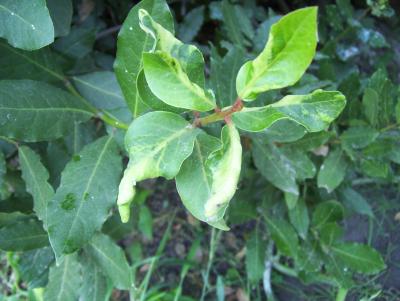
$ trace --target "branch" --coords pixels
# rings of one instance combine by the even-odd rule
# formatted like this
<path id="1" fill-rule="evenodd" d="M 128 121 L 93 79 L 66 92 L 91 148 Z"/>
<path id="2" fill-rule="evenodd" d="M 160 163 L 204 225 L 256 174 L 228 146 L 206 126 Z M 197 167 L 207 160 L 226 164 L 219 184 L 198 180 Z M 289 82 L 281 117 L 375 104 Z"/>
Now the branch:
<path id="1" fill-rule="evenodd" d="M 239 97 L 237 99 L 233 105 L 227 109 L 222 111 L 216 110 L 216 112 L 212 114 L 202 118 L 196 118 L 193 123 L 193 126 L 197 127 L 206 125 L 215 122 L 223 120 L 229 120 L 230 117 L 233 113 L 238 112 L 242 110 L 244 106 L 242 101 Z"/>

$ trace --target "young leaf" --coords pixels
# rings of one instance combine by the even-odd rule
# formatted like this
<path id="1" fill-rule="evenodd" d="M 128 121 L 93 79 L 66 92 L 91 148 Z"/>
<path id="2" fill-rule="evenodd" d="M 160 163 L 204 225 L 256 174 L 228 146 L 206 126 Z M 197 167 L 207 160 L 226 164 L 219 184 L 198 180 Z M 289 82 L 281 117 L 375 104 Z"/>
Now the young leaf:
<path id="1" fill-rule="evenodd" d="M 204 59 L 200 50 L 196 47 L 192 45 L 184 44 L 174 37 L 173 33 L 164 28 L 164 27 L 155 21 L 153 19 L 146 10 L 140 9 L 139 11 L 140 27 L 149 34 L 153 41 L 153 47 L 149 52 L 153 53 L 159 51 L 164 53 L 169 57 L 176 59 L 176 64 L 175 69 L 181 69 L 186 74 L 190 81 L 191 81 L 203 89 L 205 83 L 204 72 Z"/>
<path id="2" fill-rule="evenodd" d="M 32 196 L 34 201 L 34 210 L 38 217 L 43 223 L 44 228 L 47 229 L 47 206 L 49 201 L 53 198 L 54 194 L 54 190 L 48 182 L 49 178 L 48 172 L 42 163 L 39 156 L 32 150 L 26 146 L 21 146 L 18 150 L 20 166 L 21 166 L 22 176 L 25 182 L 27 190 Z"/>
<path id="3" fill-rule="evenodd" d="M 105 136 L 88 145 L 68 163 L 63 172 L 61 178 L 61 183 L 53 199 L 48 203 L 48 222 L 47 222 L 50 241 L 57 259 L 58 259 L 64 254 L 72 253 L 80 248 L 89 241 L 96 231 L 99 230 L 106 219 L 109 211 L 115 201 L 117 192 L 118 182 L 122 168 L 117 146 L 112 136 Z"/>
<path id="4" fill-rule="evenodd" d="M 242 148 L 238 131 L 233 124 L 227 124 L 222 130 L 221 136 L 222 148 L 211 153 L 207 159 L 206 164 L 207 168 L 211 171 L 212 177 L 211 192 L 209 197 L 205 202 L 204 209 L 204 213 L 207 221 L 212 222 L 216 222 L 222 220 L 222 219 L 231 199 L 235 194 L 239 180 L 242 158 Z"/>
<path id="5" fill-rule="evenodd" d="M 272 144 L 266 143 L 262 136 L 254 136 L 251 137 L 254 144 L 252 151 L 254 162 L 257 168 L 264 177 L 275 186 L 283 191 L 297 196 L 299 193 L 296 181 L 296 171 L 294 167 L 286 156 L 284 156 L 278 148 Z"/>
<path id="6" fill-rule="evenodd" d="M 142 113 L 143 107 L 136 87 L 137 77 L 142 67 L 142 58 L 141 54 L 152 49 L 154 43 L 147 33 L 138 26 L 139 22 L 139 17 L 138 13 L 139 9 L 144 9 L 153 17 L 155 21 L 159 23 L 168 30 L 172 32 L 174 23 L 167 4 L 165 0 L 143 0 L 135 6 L 129 13 L 123 24 L 118 36 L 116 60 L 114 66 L 115 72 L 128 106 L 132 112 L 134 117 L 138 117 Z"/>
<path id="7" fill-rule="evenodd" d="M 202 221 L 207 222 L 207 219 L 204 212 L 206 200 L 210 198 L 211 194 L 212 180 L 212 173 L 206 164 L 206 161 L 210 154 L 222 148 L 220 140 L 201 131 L 197 136 L 194 143 L 193 153 L 184 161 L 180 170 L 176 178 L 176 186 L 181 199 L 185 207 L 193 216 Z M 228 229 L 223 220 L 216 223 L 209 223 L 213 226 L 226 231 Z"/>
<path id="8" fill-rule="evenodd" d="M 47 284 L 50 265 L 54 262 L 54 256 L 52 250 L 50 246 L 30 251 L 24 252 L 21 254 L 19 262 L 19 267 L 21 274 L 21 276 L 25 283 L 27 283 L 29 289 L 31 289 L 39 287 L 43 287 Z"/>
<path id="9" fill-rule="evenodd" d="M 79 92 L 89 101 L 97 108 L 104 109 L 113 109 L 117 108 L 126 107 L 126 104 L 120 88 L 113 72 L 107 71 L 99 71 L 91 73 L 73 77 L 73 80 Z"/>
<path id="10" fill-rule="evenodd" d="M 172 106 L 199 111 L 209 111 L 216 107 L 215 102 L 211 93 L 202 89 L 200 86 L 190 81 L 189 77 L 181 68 L 178 61 L 164 52 L 159 52 L 155 53 L 144 53 L 143 58 L 144 70 L 147 82 L 151 90 L 159 99 Z"/>
<path id="11" fill-rule="evenodd" d="M 58 138 L 68 133 L 73 129 L 75 122 L 82 122 L 91 118 L 93 114 L 89 111 L 87 106 L 80 101 L 77 97 L 45 83 L 28 80 L 4 80 L 0 82 L 0 135 L 4 135 L 11 138 L 29 142 L 33 142 L 51 140 Z"/>
<path id="12" fill-rule="evenodd" d="M 90 242 L 85 249 L 86 253 L 95 261 L 97 265 L 101 267 L 102 269 L 112 281 L 115 286 L 119 289 L 129 290 L 132 284 L 131 271 L 125 256 L 122 249 L 117 245 L 106 235 L 99 233 L 97 233 Z"/>
<path id="13" fill-rule="evenodd" d="M 79 296 L 79 290 L 81 283 L 81 266 L 78 261 L 78 254 L 73 254 L 65 257 L 64 261 L 58 266 L 54 265 L 50 268 L 49 282 L 45 290 L 44 300 L 65 301 L 76 301 Z"/>
<path id="14" fill-rule="evenodd" d="M 188 122 L 178 115 L 167 112 L 151 112 L 138 118 L 133 121 L 128 130 L 125 139 L 126 148 L 129 154 L 129 163 L 119 186 L 119 192 L 117 201 L 122 221 L 127 223 L 130 211 L 129 206 L 135 194 L 135 188 L 136 182 L 146 179 L 162 176 L 168 179 L 171 179 L 176 176 L 184 160 L 193 152 L 194 140 L 199 131 L 198 129 L 192 127 Z"/>
<path id="15" fill-rule="evenodd" d="M 239 71 L 236 81 L 237 91 L 240 98 L 249 101 L 255 99 L 259 93 L 292 85 L 298 81 L 310 64 L 315 53 L 317 42 L 317 7 L 307 7 L 309 8 L 300 9 L 290 13 L 283 17 L 275 24 L 271 28 L 268 41 L 265 48 L 257 58 L 244 64 Z"/>
<path id="16" fill-rule="evenodd" d="M 327 223 L 340 221 L 343 217 L 344 213 L 344 211 L 343 207 L 339 202 L 332 200 L 328 201 L 325 201 L 319 204 L 316 208 L 313 214 L 312 220 L 312 224 L 314 228 L 318 228 L 322 226 Z"/>
<path id="17" fill-rule="evenodd" d="M 338 149 L 331 151 L 324 161 L 320 168 L 317 179 L 318 187 L 326 189 L 330 194 L 334 189 L 338 187 L 343 180 L 345 176 L 348 164 L 343 155 L 342 150 Z"/>
<path id="18" fill-rule="evenodd" d="M 282 254 L 296 258 L 298 249 L 298 237 L 294 229 L 289 223 L 282 219 L 265 217 L 266 222 L 268 230 L 278 249 Z"/>
<path id="19" fill-rule="evenodd" d="M 176 39 L 173 34 L 152 19 L 146 10 L 139 10 L 140 27 L 153 38 L 154 44 L 151 53 L 143 53 L 143 63 L 146 80 L 152 92 L 160 99 L 166 103 L 173 106 L 202 111 L 206 111 L 215 107 L 215 102 L 211 93 L 204 90 L 204 60 L 200 51 L 194 45 L 187 45 Z M 164 75 L 160 76 L 160 71 Z"/>
<path id="20" fill-rule="evenodd" d="M 43 229 L 41 222 L 35 219 L 29 218 L 24 218 L 24 219 L 11 223 L 7 225 L 0 229 L 0 249 L 6 251 L 25 251 L 40 248 L 48 245 L 48 238 L 47 234 Z"/>
<path id="21" fill-rule="evenodd" d="M 361 244 L 355 243 L 340 243 L 342 244 L 337 244 L 331 247 L 332 254 L 339 260 L 343 262 L 347 267 L 361 273 L 368 274 L 375 274 L 379 272 L 385 268 L 385 264 L 380 254 L 374 249 L 369 246 Z"/>
<path id="22" fill-rule="evenodd" d="M 250 235 L 246 243 L 246 269 L 248 278 L 250 282 L 255 283 L 262 279 L 265 268 L 266 244 L 262 237 L 260 229 L 256 228 Z"/>
<path id="23" fill-rule="evenodd" d="M 345 98 L 340 92 L 317 90 L 312 93 L 307 95 L 292 95 L 286 96 L 278 102 L 262 107 L 258 107 L 246 108 L 241 111 L 234 114 L 233 119 L 234 123 L 241 129 L 248 131 L 255 132 L 261 131 L 269 127 L 277 121 L 283 119 L 289 119 L 305 127 L 310 132 L 316 132 L 324 130 L 342 111 L 346 102 Z"/>
<path id="24" fill-rule="evenodd" d="M 175 113 L 181 113 L 185 111 L 185 109 L 183 109 L 171 106 L 162 101 L 156 96 L 153 93 L 149 87 L 147 82 L 146 81 L 145 75 L 143 70 L 141 70 L 138 75 L 137 82 L 137 90 L 139 94 L 141 100 L 144 105 L 150 108 L 155 111 L 167 111 Z"/>
<path id="25" fill-rule="evenodd" d="M 54 41 L 54 27 L 47 8 L 45 0 L 21 0 L 17 1 L 11 0 L 0 0 L 0 18 L 1 22 L 0 29 L 0 37 L 4 37 L 13 47 L 29 50 L 33 50 L 38 49 L 50 44 Z"/>

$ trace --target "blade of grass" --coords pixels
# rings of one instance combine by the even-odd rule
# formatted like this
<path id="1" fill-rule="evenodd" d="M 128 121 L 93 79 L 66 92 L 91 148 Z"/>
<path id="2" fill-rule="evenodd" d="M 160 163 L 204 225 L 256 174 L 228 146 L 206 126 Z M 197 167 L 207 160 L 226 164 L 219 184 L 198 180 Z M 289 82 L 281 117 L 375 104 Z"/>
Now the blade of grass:
<path id="1" fill-rule="evenodd" d="M 186 262 L 182 267 L 180 275 L 180 280 L 178 288 L 176 290 L 174 301 L 178 301 L 181 295 L 182 291 L 182 286 L 185 278 L 188 272 L 192 266 L 191 261 L 192 263 L 194 258 L 196 254 L 196 253 L 200 246 L 201 238 L 198 238 L 191 246 L 186 258 Z"/>
<path id="2" fill-rule="evenodd" d="M 204 276 L 203 275 L 204 282 L 201 296 L 200 301 L 204 301 L 204 299 L 208 291 L 209 283 L 209 277 L 216 250 L 217 244 L 219 240 L 221 233 L 221 231 L 217 230 L 213 227 L 211 231 L 210 244 L 210 248 L 207 266 L 206 272 Z"/>
<path id="3" fill-rule="evenodd" d="M 174 212 L 171 218 L 160 242 L 157 248 L 155 256 L 153 256 L 150 262 L 148 270 L 145 277 L 137 289 L 132 289 L 130 293 L 130 300 L 133 301 L 139 300 L 144 301 L 146 297 L 146 295 L 150 280 L 156 265 L 163 252 L 170 237 L 171 232 L 171 228 L 175 217 L 176 212 Z"/>

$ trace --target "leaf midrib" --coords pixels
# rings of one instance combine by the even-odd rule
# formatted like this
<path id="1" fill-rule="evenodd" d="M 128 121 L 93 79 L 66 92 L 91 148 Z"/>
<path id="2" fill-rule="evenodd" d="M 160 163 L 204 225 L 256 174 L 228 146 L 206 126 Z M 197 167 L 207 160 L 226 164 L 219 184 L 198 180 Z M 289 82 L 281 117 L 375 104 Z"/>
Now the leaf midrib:
<path id="1" fill-rule="evenodd" d="M 90 187 L 92 183 L 94 177 L 97 171 L 98 167 L 103 159 L 103 157 L 107 150 L 109 145 L 113 138 L 113 136 L 109 136 L 109 137 L 102 150 L 96 162 L 92 172 L 89 177 L 88 180 L 87 184 L 83 193 L 82 192 L 81 200 L 80 204 L 71 224 L 70 228 L 69 228 L 66 240 L 69 240 L 71 237 L 71 232 L 75 225 L 79 215 L 80 211 L 82 208 L 84 203 L 83 199 L 86 194 L 87 194 Z M 61 252 L 63 253 L 65 249 L 65 244 Z"/>
<path id="2" fill-rule="evenodd" d="M 74 80 L 81 83 L 82 84 L 87 86 L 104 94 L 108 95 L 121 99 L 123 99 L 124 98 L 120 95 L 116 93 L 100 88 L 100 87 L 93 84 L 87 81 L 85 81 L 81 79 L 78 77 L 73 77 Z"/>
<path id="3" fill-rule="evenodd" d="M 46 72 L 59 80 L 64 81 L 64 77 L 63 75 L 53 71 L 50 69 L 49 69 L 43 65 L 40 64 L 34 60 L 25 55 L 24 55 L 22 51 L 17 51 L 13 48 L 4 43 L 0 43 L 0 47 L 2 47 L 6 48 L 10 51 L 19 56 L 22 57 L 29 62 L 34 65 L 40 68 Z"/>

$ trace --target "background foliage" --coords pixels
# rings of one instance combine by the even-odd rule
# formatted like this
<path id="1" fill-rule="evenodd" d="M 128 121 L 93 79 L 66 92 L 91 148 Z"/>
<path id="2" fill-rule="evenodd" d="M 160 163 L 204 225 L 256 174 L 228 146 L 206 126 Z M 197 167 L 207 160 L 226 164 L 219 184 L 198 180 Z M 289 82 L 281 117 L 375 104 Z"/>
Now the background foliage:
<path id="1" fill-rule="evenodd" d="M 147 181 L 139 185 L 128 224 L 121 223 L 115 204 L 119 181 L 126 162 L 123 144 L 124 128 L 133 118 L 140 115 L 143 109 L 132 105 L 135 94 L 126 94 L 116 54 L 117 34 L 139 29 L 136 24 L 123 23 L 133 5 L 132 1 L 82 0 L 0 1 L 0 101 L 0 239 L 1 259 L 0 293 L 4 300 L 151 300 L 320 300 L 358 300 L 398 300 L 400 296 L 398 259 L 400 255 L 398 225 L 399 219 L 400 110 L 399 85 L 399 8 L 384 1 L 272 1 L 266 4 L 261 1 L 168 1 L 175 20 L 175 31 L 179 40 L 199 46 L 205 57 L 207 85 L 215 90 L 218 106 L 223 107 L 232 104 L 236 96 L 235 77 L 242 64 L 262 52 L 271 25 L 288 12 L 311 4 L 319 6 L 318 19 L 319 42 L 316 56 L 306 74 L 294 86 L 264 93 L 250 104 L 256 106 L 268 105 L 288 94 L 307 94 L 317 89 L 338 90 L 347 97 L 346 109 L 327 131 L 307 133 L 303 127 L 288 120 L 279 122 L 257 135 L 242 135 L 244 154 L 240 185 L 227 213 L 228 232 L 217 230 L 197 221 L 184 209 L 172 182 L 160 179 Z M 141 53 L 131 41 L 118 38 L 118 51 L 128 51 L 132 58 L 127 64 L 135 64 L 134 53 Z M 220 125 L 212 125 L 206 131 L 219 137 Z M 20 14 L 27 23 L 12 15 L 13 11 Z M 293 198 L 292 191 L 299 191 L 300 199 Z"/>

